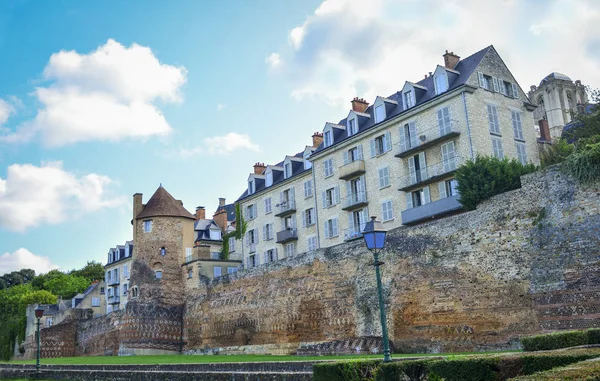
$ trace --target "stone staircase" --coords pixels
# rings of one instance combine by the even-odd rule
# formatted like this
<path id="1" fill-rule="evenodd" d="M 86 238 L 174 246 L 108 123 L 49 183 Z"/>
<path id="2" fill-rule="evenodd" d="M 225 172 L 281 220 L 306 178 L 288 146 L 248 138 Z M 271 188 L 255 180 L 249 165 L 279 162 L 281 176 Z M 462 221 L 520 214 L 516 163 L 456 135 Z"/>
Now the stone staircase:
<path id="1" fill-rule="evenodd" d="M 383 353 L 383 342 L 381 337 L 363 337 L 351 339 L 330 341 L 328 342 L 305 344 L 301 344 L 297 350 L 295 355 L 302 356 L 335 355 L 366 354 L 372 354 Z"/>

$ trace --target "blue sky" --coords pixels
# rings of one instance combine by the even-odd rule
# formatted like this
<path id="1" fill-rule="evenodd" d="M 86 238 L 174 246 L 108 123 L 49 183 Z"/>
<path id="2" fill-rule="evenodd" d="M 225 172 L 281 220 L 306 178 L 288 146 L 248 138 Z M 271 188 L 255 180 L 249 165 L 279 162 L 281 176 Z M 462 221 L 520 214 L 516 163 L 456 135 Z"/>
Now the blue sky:
<path id="1" fill-rule="evenodd" d="M 388 95 L 401 88 L 405 80 L 417 81 L 443 61 L 441 56 L 447 48 L 464 57 L 493 43 L 525 91 L 552 71 L 559 71 L 596 88 L 600 86 L 600 40 L 594 32 L 600 20 L 600 6 L 594 1 L 455 1 L 373 0 L 368 3 L 348 0 L 253 1 L 128 1 L 4 0 L 0 2 L 0 246 L 0 273 L 28 266 L 42 272 L 54 267 L 64 270 L 81 267 L 88 260 L 104 261 L 109 248 L 131 238 L 131 195 L 141 191 L 146 201 L 161 183 L 192 212 L 198 204 L 206 207 L 209 215 L 216 209 L 218 196 L 233 202 L 243 191 L 254 162 L 275 163 L 309 145 L 312 133 L 346 116 L 351 98 L 358 95 L 372 102 L 376 95 Z"/>

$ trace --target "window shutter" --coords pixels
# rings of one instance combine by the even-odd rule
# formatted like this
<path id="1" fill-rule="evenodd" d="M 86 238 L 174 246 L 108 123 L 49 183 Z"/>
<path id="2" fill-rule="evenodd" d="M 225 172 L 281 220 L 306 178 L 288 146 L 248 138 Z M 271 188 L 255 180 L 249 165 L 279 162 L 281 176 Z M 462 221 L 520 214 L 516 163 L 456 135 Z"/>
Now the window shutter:
<path id="1" fill-rule="evenodd" d="M 349 198 L 351 197 L 352 190 L 351 186 L 351 182 L 350 181 L 346 181 L 345 183 L 346 193 L 346 197 Z"/>
<path id="2" fill-rule="evenodd" d="M 253 229 L 253 233 L 254 231 L 253 235 L 255 239 L 254 243 L 258 243 L 259 242 L 259 238 L 257 229 Z"/>
<path id="3" fill-rule="evenodd" d="M 293 214 L 291 220 L 291 225 L 292 229 L 296 229 L 297 227 L 296 220 L 296 216 L 297 215 Z"/>
<path id="4" fill-rule="evenodd" d="M 518 88 L 516 83 L 513 83 L 511 84 L 512 88 L 512 96 L 515 98 L 519 98 L 518 92 Z"/>
<path id="5" fill-rule="evenodd" d="M 511 111 L 512 124 L 513 126 L 514 137 L 517 138 L 519 137 L 517 122 L 516 115 L 517 117 L 517 113 L 515 111 Z"/>
<path id="6" fill-rule="evenodd" d="M 323 208 L 326 208 L 328 206 L 327 203 L 327 196 L 326 191 L 323 191 L 322 194 L 322 202 Z"/>
<path id="7" fill-rule="evenodd" d="M 412 99 L 411 107 L 416 105 L 416 91 L 413 89 L 410 93 L 411 101 Z"/>
<path id="8" fill-rule="evenodd" d="M 379 186 L 381 189 L 384 185 L 384 173 L 383 168 L 381 168 L 378 170 L 379 182 Z"/>
<path id="9" fill-rule="evenodd" d="M 290 203 L 294 202 L 295 200 L 295 189 L 293 186 L 289 191 L 290 199 Z M 288 207 L 292 207 L 294 205 L 288 205 Z"/>
<path id="10" fill-rule="evenodd" d="M 437 113 L 439 130 L 440 136 L 441 136 L 445 135 L 444 120 L 443 111 L 441 108 Z"/>
<path id="11" fill-rule="evenodd" d="M 406 137 L 405 126 L 401 125 L 399 128 L 400 142 L 400 148 L 401 152 L 407 151 L 405 150 L 407 149 L 406 142 Z"/>
<path id="12" fill-rule="evenodd" d="M 357 155 L 359 160 L 363 160 L 363 152 L 362 145 L 358 145 L 357 148 Z"/>
<path id="13" fill-rule="evenodd" d="M 407 125 L 409 125 L 410 145 L 410 147 L 414 147 L 417 146 L 418 142 L 416 126 L 416 124 L 415 122 L 411 122 Z"/>
<path id="14" fill-rule="evenodd" d="M 499 78 L 494 77 L 492 78 L 493 88 L 495 92 L 499 92 L 498 79 Z"/>
<path id="15" fill-rule="evenodd" d="M 338 223 L 337 218 L 333 218 L 335 219 L 332 219 L 332 236 L 338 236 Z"/>
<path id="16" fill-rule="evenodd" d="M 485 83 L 483 73 L 479 72 L 478 71 L 479 86 L 485 88 Z"/>
<path id="17" fill-rule="evenodd" d="M 424 204 L 427 204 L 431 202 L 430 193 L 429 185 L 423 189 L 424 200 Z"/>
<path id="18" fill-rule="evenodd" d="M 360 213 L 360 225 L 359 229 L 361 232 L 362 233 L 363 228 L 364 230 L 364 225 L 367 221 L 369 219 L 368 216 L 368 208 L 366 207 L 362 209 Z"/>
<path id="19" fill-rule="evenodd" d="M 443 181 L 438 184 L 440 199 L 446 198 L 447 196 L 446 189 L 446 185 L 444 181 Z"/>
<path id="20" fill-rule="evenodd" d="M 421 180 L 423 180 L 427 179 L 427 169 L 426 165 L 425 152 L 421 152 L 418 156 L 419 157 L 419 161 L 421 176 Z"/>
<path id="21" fill-rule="evenodd" d="M 349 156 L 348 151 L 344 151 L 344 164 L 348 164 L 349 162 Z"/>
<path id="22" fill-rule="evenodd" d="M 307 210 L 302 213 L 302 226 L 305 227 L 307 226 L 306 216 Z"/>
<path id="23" fill-rule="evenodd" d="M 409 209 L 413 208 L 412 195 L 412 193 L 411 192 L 407 192 L 406 195 L 406 199 L 407 209 Z"/>
<path id="24" fill-rule="evenodd" d="M 354 225 L 353 214 L 354 213 L 348 213 L 348 226 L 351 228 L 355 227 Z"/>
<path id="25" fill-rule="evenodd" d="M 506 93 L 506 88 L 502 79 L 498 79 L 499 85 L 499 92 L 504 95 L 508 95 Z"/>
<path id="26" fill-rule="evenodd" d="M 412 156 L 414 157 L 410 157 L 408 161 L 409 165 L 410 181 L 411 185 L 412 184 L 416 183 L 416 176 L 415 161 L 416 157 Z"/>
<path id="27" fill-rule="evenodd" d="M 375 157 L 377 153 L 376 152 L 375 140 L 371 138 L 370 143 L 371 157 Z"/>
<path id="28" fill-rule="evenodd" d="M 267 238 L 267 233 L 268 225 L 264 225 L 266 226 L 263 226 L 263 240 L 265 240 L 266 242 Z"/>
<path id="29" fill-rule="evenodd" d="M 328 226 L 329 225 L 329 221 L 325 221 L 324 226 L 324 232 L 325 238 L 330 238 Z"/>
<path id="30" fill-rule="evenodd" d="M 389 131 L 384 134 L 384 146 L 385 152 L 391 151 L 392 147 L 391 137 L 391 133 Z"/>
<path id="31" fill-rule="evenodd" d="M 340 202 L 340 191 L 339 186 L 336 186 L 335 189 L 335 204 L 341 203 Z"/>

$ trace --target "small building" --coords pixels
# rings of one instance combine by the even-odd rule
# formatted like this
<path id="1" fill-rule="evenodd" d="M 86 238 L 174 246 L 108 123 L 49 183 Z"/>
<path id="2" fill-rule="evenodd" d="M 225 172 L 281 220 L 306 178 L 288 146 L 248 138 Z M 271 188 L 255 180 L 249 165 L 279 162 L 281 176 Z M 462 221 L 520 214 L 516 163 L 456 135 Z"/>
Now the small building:
<path id="1" fill-rule="evenodd" d="M 105 266 L 105 275 L 106 291 L 102 293 L 105 300 L 106 309 L 105 310 L 107 314 L 118 310 L 124 309 L 128 300 L 130 272 L 132 263 L 133 251 L 134 248 L 133 241 L 128 241 L 123 245 L 119 245 L 109 250 L 107 263 Z"/>

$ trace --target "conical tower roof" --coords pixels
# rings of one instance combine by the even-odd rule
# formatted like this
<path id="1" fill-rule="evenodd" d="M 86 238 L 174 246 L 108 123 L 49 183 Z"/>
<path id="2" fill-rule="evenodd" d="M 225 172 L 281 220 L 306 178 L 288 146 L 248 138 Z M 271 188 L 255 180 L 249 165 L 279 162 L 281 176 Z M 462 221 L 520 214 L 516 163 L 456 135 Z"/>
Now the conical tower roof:
<path id="1" fill-rule="evenodd" d="M 145 205 L 141 212 L 136 217 L 136 219 L 162 216 L 181 217 L 195 219 L 193 215 L 184 208 L 181 201 L 177 200 L 167 191 L 161 186 L 156 191 Z"/>

